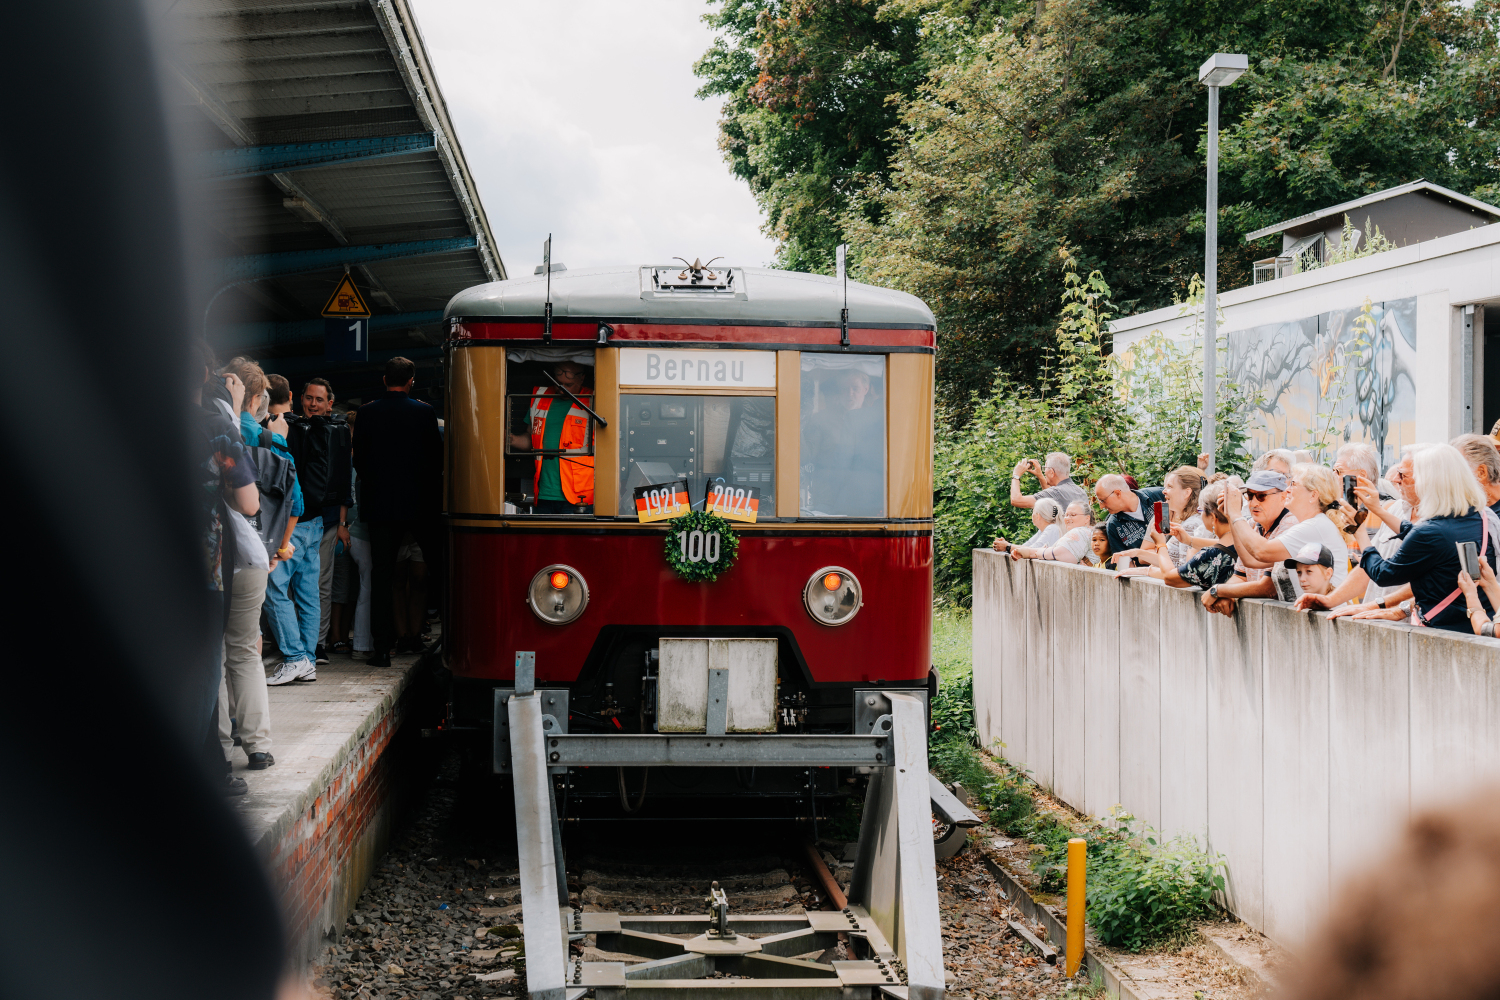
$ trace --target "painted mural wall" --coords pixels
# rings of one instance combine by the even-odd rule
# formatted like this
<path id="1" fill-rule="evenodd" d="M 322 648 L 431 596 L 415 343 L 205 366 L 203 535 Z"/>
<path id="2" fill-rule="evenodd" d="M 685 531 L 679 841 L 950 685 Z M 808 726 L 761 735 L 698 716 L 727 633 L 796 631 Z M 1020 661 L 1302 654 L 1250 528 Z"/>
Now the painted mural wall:
<path id="1" fill-rule="evenodd" d="M 1416 301 L 1415 297 L 1370 304 L 1369 320 L 1361 322 L 1364 304 L 1285 322 L 1228 333 L 1229 376 L 1243 385 L 1261 390 L 1252 423 L 1252 451 L 1258 453 L 1271 448 L 1309 448 L 1330 462 L 1333 448 L 1346 441 L 1365 441 L 1379 447 L 1383 467 L 1397 459 L 1402 445 L 1415 442 L 1415 391 L 1413 374 L 1415 361 Z"/>

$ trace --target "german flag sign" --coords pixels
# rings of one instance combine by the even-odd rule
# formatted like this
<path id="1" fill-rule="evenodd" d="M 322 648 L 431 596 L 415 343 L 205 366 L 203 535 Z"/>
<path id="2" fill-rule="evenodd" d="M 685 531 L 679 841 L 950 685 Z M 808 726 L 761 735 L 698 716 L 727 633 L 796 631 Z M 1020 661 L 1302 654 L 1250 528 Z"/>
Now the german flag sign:
<path id="1" fill-rule="evenodd" d="M 634 490 L 633 494 L 639 522 L 646 523 L 676 518 L 690 512 L 691 507 L 686 479 L 673 482 L 639 487 Z"/>
<path id="2" fill-rule="evenodd" d="M 705 509 L 730 520 L 752 523 L 757 521 L 759 502 L 759 493 L 756 487 L 735 487 L 715 482 L 707 491 Z"/>

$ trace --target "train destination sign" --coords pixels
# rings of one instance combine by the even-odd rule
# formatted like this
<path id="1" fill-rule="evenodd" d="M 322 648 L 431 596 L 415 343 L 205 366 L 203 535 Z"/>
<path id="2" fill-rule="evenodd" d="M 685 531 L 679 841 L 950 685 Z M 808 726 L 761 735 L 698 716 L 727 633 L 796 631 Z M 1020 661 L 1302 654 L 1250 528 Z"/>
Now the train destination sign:
<path id="1" fill-rule="evenodd" d="M 736 487 L 715 483 L 707 490 L 705 506 L 705 510 L 731 520 L 753 523 L 757 521 L 759 502 L 759 490 L 754 487 Z"/>
<path id="2" fill-rule="evenodd" d="M 776 388 L 776 352 L 769 351 L 674 349 L 662 350 L 623 348 L 619 352 L 619 382 L 622 387 L 670 387 L 674 388 L 771 389 Z"/>
<path id="3" fill-rule="evenodd" d="M 632 491 L 639 522 L 646 523 L 672 519 L 688 513 L 691 508 L 687 480 L 643 486 Z"/>

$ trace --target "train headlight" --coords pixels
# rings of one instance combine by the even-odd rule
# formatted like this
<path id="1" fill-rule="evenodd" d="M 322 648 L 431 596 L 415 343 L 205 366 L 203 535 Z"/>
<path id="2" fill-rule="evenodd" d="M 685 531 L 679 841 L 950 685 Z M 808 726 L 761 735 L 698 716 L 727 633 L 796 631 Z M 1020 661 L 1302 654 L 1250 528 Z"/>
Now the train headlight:
<path id="1" fill-rule="evenodd" d="M 847 623 L 857 614 L 862 604 L 862 589 L 858 581 L 848 570 L 834 566 L 818 570 L 807 582 L 804 588 L 804 603 L 810 615 L 821 624 L 835 626 Z"/>
<path id="2" fill-rule="evenodd" d="M 527 603 L 537 617 L 547 623 L 560 625 L 570 623 L 579 617 L 587 607 L 589 596 L 587 584 L 575 568 L 561 564 L 555 564 L 541 569 L 533 578 L 528 588 Z"/>

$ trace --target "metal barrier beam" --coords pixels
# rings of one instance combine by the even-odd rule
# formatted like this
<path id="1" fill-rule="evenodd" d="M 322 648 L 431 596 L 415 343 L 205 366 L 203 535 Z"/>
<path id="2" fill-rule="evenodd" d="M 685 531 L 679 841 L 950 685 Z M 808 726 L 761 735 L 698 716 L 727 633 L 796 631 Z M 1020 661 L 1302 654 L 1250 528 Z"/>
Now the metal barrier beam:
<path id="1" fill-rule="evenodd" d="M 527 990 L 532 1000 L 565 1000 L 566 966 L 566 933 L 561 922 L 553 794 L 543 753 L 543 723 L 540 696 L 533 694 L 511 696 L 507 706 L 510 733 L 519 867 L 521 874 Z"/>
<path id="2" fill-rule="evenodd" d="M 891 736 L 860 735 L 705 735 L 699 734 L 655 735 L 566 734 L 546 737 L 546 763 L 552 766 L 705 766 L 886 767 L 893 761 L 894 750 Z M 922 732 L 916 738 L 926 747 Z"/>
<path id="3" fill-rule="evenodd" d="M 200 152 L 197 157 L 201 176 L 214 179 L 264 175 L 369 159 L 380 158 L 436 149 L 434 132 L 396 136 L 301 143 L 247 146 Z"/>

